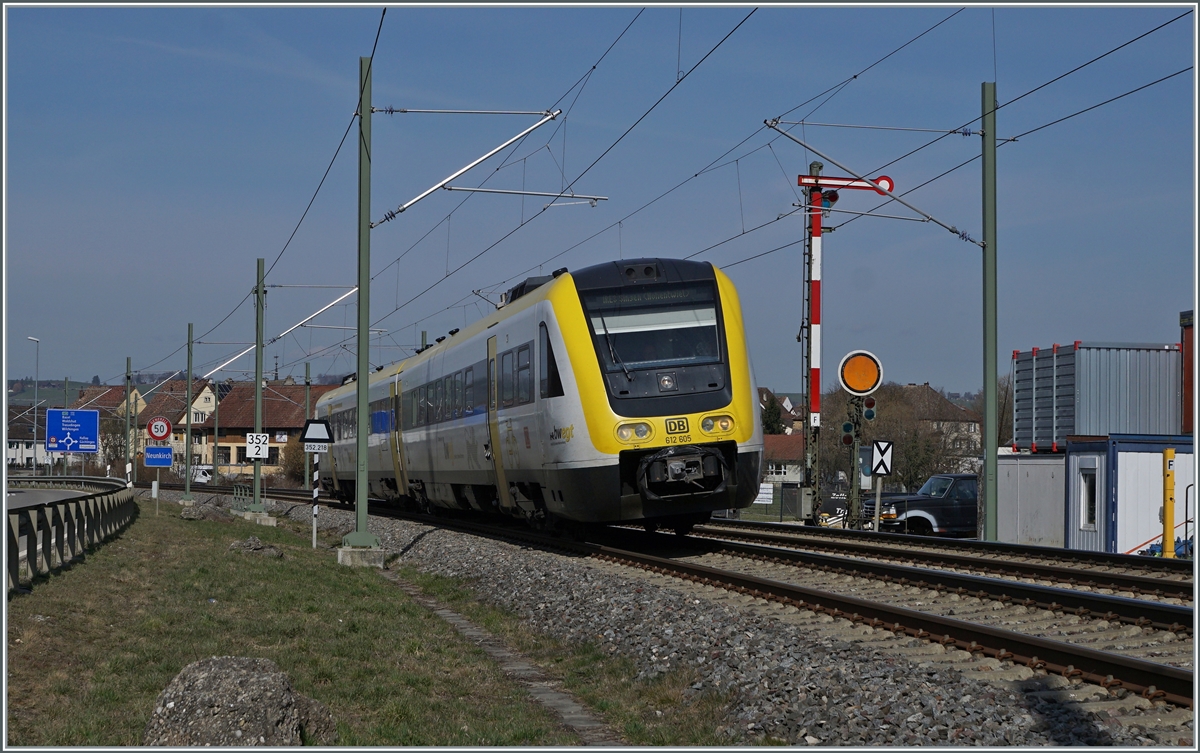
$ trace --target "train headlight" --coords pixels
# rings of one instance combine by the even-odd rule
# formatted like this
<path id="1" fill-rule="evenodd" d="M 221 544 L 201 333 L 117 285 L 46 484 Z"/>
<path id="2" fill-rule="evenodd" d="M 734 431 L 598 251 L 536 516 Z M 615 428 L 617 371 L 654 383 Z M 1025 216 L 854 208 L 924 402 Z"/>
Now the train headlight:
<path id="1" fill-rule="evenodd" d="M 732 417 L 724 415 L 705 417 L 701 422 L 701 429 L 706 433 L 728 433 L 734 428 L 734 422 Z"/>
<path id="2" fill-rule="evenodd" d="M 623 442 L 637 442 L 646 441 L 652 435 L 652 429 L 650 425 L 644 422 L 620 424 L 615 431 L 618 439 Z"/>
<path id="3" fill-rule="evenodd" d="M 674 373 L 661 373 L 657 375 L 660 391 L 664 392 L 671 391 L 676 391 L 678 388 L 676 377 Z"/>

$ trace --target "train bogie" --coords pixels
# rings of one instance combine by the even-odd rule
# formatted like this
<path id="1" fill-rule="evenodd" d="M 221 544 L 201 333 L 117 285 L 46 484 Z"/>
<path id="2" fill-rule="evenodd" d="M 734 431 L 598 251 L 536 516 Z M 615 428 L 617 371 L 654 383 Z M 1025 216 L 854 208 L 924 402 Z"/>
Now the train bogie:
<path id="1" fill-rule="evenodd" d="M 736 292 L 727 278 L 709 264 L 653 259 L 600 265 L 575 273 L 533 278 L 509 292 L 504 307 L 463 331 L 455 331 L 438 345 L 372 375 L 369 392 L 368 478 L 372 497 L 410 500 L 426 508 L 487 511 L 528 518 L 533 523 L 655 521 L 680 529 L 706 518 L 711 511 L 749 506 L 761 481 L 761 426 Z M 317 417 L 329 417 L 335 435 L 329 458 L 320 465 L 323 485 L 348 497 L 355 470 L 355 383 L 324 395 L 317 407 Z"/>

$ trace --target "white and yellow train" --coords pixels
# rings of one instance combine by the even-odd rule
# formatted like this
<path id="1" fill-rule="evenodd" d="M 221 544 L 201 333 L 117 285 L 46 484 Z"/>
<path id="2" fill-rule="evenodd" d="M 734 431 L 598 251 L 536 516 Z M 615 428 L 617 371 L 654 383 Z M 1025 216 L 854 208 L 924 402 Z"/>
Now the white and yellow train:
<path id="1" fill-rule="evenodd" d="M 635 522 L 685 532 L 717 510 L 748 507 L 757 494 L 762 473 L 762 429 L 737 292 L 728 277 L 709 264 L 664 258 L 608 262 L 572 273 L 530 278 L 507 292 L 502 307 L 464 330 L 453 330 L 433 346 L 371 375 L 368 477 L 371 497 L 414 502 L 421 508 L 490 511 L 526 518 L 537 527 L 573 523 Z M 355 476 L 355 381 L 325 394 L 316 405 L 316 417 L 330 420 L 334 440 L 319 466 L 323 489 L 352 499 Z"/>

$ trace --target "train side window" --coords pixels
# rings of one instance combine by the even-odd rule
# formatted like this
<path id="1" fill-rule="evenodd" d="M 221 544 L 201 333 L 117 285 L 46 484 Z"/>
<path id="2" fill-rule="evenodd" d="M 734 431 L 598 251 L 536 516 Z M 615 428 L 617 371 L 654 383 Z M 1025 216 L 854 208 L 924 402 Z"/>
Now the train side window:
<path id="1" fill-rule="evenodd" d="M 452 416 L 453 388 L 453 375 L 448 375 L 442 379 L 443 386 L 442 395 L 442 420 L 449 420 Z"/>
<path id="2" fill-rule="evenodd" d="M 512 351 L 508 351 L 501 356 L 500 379 L 502 398 L 502 403 L 505 407 L 513 405 L 514 391 L 514 360 Z"/>
<path id="3" fill-rule="evenodd" d="M 452 408 L 453 412 L 452 417 L 456 419 L 460 418 L 462 414 L 463 380 L 463 373 L 460 371 L 455 373 L 454 378 L 453 403 Z"/>
<path id="4" fill-rule="evenodd" d="M 438 379 L 434 384 L 435 394 L 433 401 L 434 416 L 433 421 L 438 422 L 442 421 L 444 401 L 443 381 Z"/>
<path id="5" fill-rule="evenodd" d="M 522 404 L 532 402 L 532 383 L 530 351 L 530 346 L 526 345 L 519 348 L 516 355 L 516 370 L 517 402 Z"/>
<path id="6" fill-rule="evenodd" d="M 539 327 L 540 332 L 539 351 L 539 361 L 540 397 L 544 399 L 552 397 L 563 396 L 564 392 L 560 376 L 549 338 L 546 324 L 542 322 Z"/>
<path id="7" fill-rule="evenodd" d="M 417 422 L 417 426 L 424 426 L 427 422 L 426 386 L 424 385 L 417 388 L 417 411 L 418 415 Z"/>
<path id="8" fill-rule="evenodd" d="M 464 414 L 472 414 L 474 411 L 473 368 L 469 367 L 464 372 L 463 380 L 464 388 Z"/>

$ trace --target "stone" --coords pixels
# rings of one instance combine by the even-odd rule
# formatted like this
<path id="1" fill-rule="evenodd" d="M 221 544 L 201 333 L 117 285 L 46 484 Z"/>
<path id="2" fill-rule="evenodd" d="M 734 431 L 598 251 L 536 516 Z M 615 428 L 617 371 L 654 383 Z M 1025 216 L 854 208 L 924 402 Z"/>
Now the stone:
<path id="1" fill-rule="evenodd" d="M 183 507 L 180 514 L 181 518 L 187 520 L 206 520 L 222 522 L 228 522 L 233 519 L 228 513 L 215 505 L 204 503 L 200 503 Z"/>
<path id="2" fill-rule="evenodd" d="M 332 744 L 335 740 L 335 722 L 325 706 L 294 691 L 287 676 L 269 659 L 225 656 L 202 660 L 186 666 L 159 695 L 143 737 L 143 744 L 149 746 L 290 746 L 302 745 L 305 738 L 318 744 Z"/>
<path id="3" fill-rule="evenodd" d="M 248 554 L 256 554 L 273 558 L 280 558 L 284 555 L 281 550 L 274 546 L 265 544 L 255 536 L 251 536 L 244 541 L 236 541 L 230 544 L 228 551 L 237 551 Z"/>

